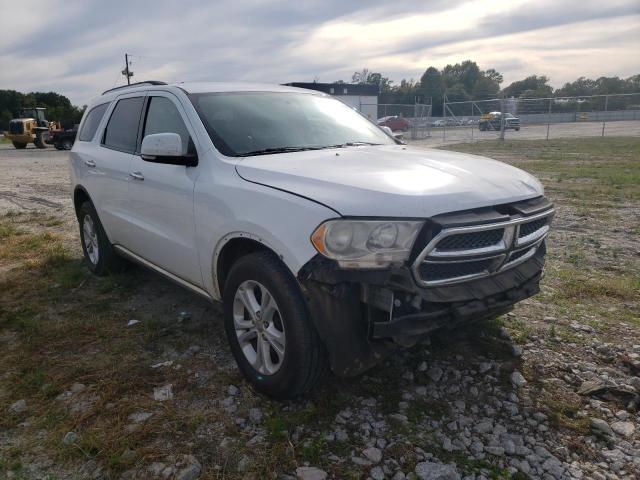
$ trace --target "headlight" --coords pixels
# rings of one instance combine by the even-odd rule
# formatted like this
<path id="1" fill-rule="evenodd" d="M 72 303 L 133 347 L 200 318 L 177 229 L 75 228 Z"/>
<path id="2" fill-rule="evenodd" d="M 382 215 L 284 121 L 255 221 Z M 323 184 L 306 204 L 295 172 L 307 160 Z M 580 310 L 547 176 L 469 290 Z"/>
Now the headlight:
<path id="1" fill-rule="evenodd" d="M 395 263 L 402 263 L 408 259 L 412 245 L 423 224 L 421 221 L 397 221 L 343 220 L 339 219 L 324 222 L 312 233 L 311 240 L 317 251 L 326 257 L 337 261 L 342 268 L 383 268 Z"/>

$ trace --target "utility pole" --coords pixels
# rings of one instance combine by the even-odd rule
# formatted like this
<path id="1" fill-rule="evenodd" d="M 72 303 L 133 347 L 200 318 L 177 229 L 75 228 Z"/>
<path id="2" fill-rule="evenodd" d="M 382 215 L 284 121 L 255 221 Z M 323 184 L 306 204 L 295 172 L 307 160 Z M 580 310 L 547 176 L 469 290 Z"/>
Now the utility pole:
<path id="1" fill-rule="evenodd" d="M 133 75 L 133 71 L 132 73 L 129 69 L 128 53 L 125 53 L 125 69 L 121 71 L 123 75 L 126 76 L 127 80 L 127 84 L 130 85 L 130 79 Z"/>

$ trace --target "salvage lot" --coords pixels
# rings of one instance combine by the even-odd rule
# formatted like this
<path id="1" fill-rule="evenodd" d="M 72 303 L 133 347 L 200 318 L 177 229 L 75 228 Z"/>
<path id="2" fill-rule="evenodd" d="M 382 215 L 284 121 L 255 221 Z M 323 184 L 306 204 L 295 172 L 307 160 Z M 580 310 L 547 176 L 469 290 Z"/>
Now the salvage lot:
<path id="1" fill-rule="evenodd" d="M 522 303 L 499 321 L 430 342 L 393 356 L 363 377 L 347 381 L 330 378 L 314 397 L 294 402 L 275 403 L 253 393 L 239 375 L 226 343 L 218 305 L 210 305 L 153 274 L 137 268 L 112 278 L 93 278 L 82 265 L 76 225 L 69 196 L 66 153 L 50 149 L 17 151 L 0 145 L 0 360 L 0 476 L 19 478 L 196 478 L 261 478 L 289 474 L 306 465 L 319 468 L 336 478 L 402 478 L 397 472 L 425 474 L 439 468 L 467 475 L 495 478 L 572 478 L 633 478 L 640 468 L 640 418 L 636 411 L 640 386 L 640 138 L 609 137 L 572 140 L 486 142 L 448 146 L 452 150 L 481 153 L 516 165 L 540 176 L 557 208 L 542 293 Z"/>

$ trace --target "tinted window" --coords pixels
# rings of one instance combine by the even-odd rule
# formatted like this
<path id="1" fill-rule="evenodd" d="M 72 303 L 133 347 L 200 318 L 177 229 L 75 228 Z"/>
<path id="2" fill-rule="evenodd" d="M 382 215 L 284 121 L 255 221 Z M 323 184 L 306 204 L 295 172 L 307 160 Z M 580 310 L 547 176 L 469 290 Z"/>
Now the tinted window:
<path id="1" fill-rule="evenodd" d="M 133 153 L 136 148 L 139 120 L 144 98 L 142 97 L 135 97 L 119 100 L 112 113 L 106 128 L 103 142 L 105 146 L 124 151 Z"/>
<path id="2" fill-rule="evenodd" d="M 159 133 L 177 133 L 181 137 L 183 149 L 181 153 L 186 154 L 188 149 L 190 136 L 181 116 L 173 102 L 167 98 L 163 97 L 151 97 L 149 103 L 143 136 L 143 138 L 148 135 Z"/>
<path id="3" fill-rule="evenodd" d="M 94 136 L 102 118 L 109 104 L 105 103 L 97 106 L 87 113 L 86 118 L 79 136 L 79 141 L 91 141 Z"/>

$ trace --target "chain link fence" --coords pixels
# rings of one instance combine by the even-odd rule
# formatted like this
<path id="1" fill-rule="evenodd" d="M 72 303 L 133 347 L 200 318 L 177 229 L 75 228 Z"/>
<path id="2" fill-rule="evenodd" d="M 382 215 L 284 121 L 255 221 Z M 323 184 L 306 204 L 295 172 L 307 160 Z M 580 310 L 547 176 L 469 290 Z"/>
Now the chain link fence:
<path id="1" fill-rule="evenodd" d="M 432 137 L 444 143 L 472 141 L 501 138 L 546 139 L 555 138 L 607 136 L 640 136 L 640 93 L 628 94 L 604 95 L 574 97 L 528 98 L 504 98 L 451 102 L 446 97 L 443 106 L 444 116 L 432 118 Z"/>

